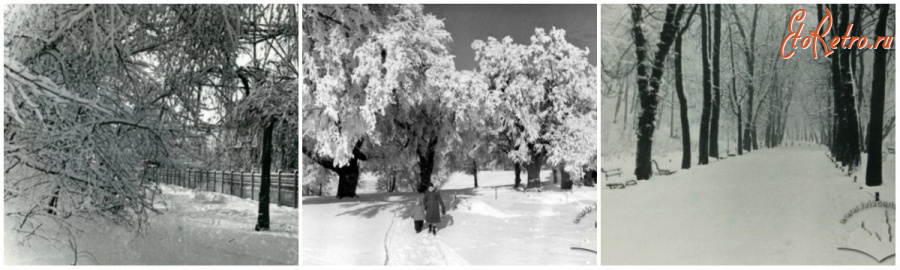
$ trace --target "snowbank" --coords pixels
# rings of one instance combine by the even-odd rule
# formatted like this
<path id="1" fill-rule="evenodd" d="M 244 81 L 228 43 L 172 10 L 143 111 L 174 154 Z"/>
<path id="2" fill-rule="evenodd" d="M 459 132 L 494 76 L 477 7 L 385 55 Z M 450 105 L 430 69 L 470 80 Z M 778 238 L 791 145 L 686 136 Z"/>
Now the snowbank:
<path id="1" fill-rule="evenodd" d="M 420 234 L 415 233 L 409 211 L 413 202 L 421 195 L 414 193 L 359 193 L 360 198 L 338 200 L 332 197 L 303 197 L 303 265 L 339 265 L 352 264 L 375 265 L 485 265 L 500 264 L 523 265 L 597 265 L 596 253 L 570 248 L 580 245 L 586 236 L 590 237 L 596 218 L 596 212 L 585 217 L 578 224 L 572 221 L 584 207 L 597 201 L 596 187 L 576 187 L 571 191 L 562 191 L 549 181 L 544 181 L 545 191 L 538 193 L 525 193 L 512 189 L 514 176 L 512 172 L 479 171 L 479 188 L 474 190 L 472 175 L 454 174 L 441 190 L 448 211 L 439 226 L 437 235 L 426 234 L 427 227 Z M 594 247 L 596 251 L 596 231 L 593 230 Z M 543 174 L 545 180 L 549 178 L 549 170 Z"/>
<path id="2" fill-rule="evenodd" d="M 156 204 L 164 212 L 159 215 L 151 214 L 150 224 L 143 235 L 137 235 L 132 231 L 111 224 L 100 226 L 84 223 L 78 225 L 86 231 L 76 237 L 79 253 L 78 264 L 153 265 L 298 265 L 298 243 L 297 208 L 270 205 L 272 231 L 258 232 L 253 230 L 256 221 L 258 202 L 215 193 L 192 190 L 174 186 L 161 185 L 163 199 Z M 17 219 L 5 218 L 4 258 L 6 264 L 71 264 L 74 260 L 73 250 L 68 246 L 55 244 L 35 238 L 23 245 L 18 242 L 21 236 L 10 230 L 16 225 Z"/>

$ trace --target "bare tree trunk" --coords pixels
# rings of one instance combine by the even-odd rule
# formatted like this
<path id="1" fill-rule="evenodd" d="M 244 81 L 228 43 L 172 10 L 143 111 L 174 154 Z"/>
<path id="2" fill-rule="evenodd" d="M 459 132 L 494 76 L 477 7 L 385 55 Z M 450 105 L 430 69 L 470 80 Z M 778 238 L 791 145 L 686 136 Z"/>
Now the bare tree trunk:
<path id="1" fill-rule="evenodd" d="M 703 73 L 702 77 L 703 83 L 703 101 L 701 115 L 701 124 L 700 128 L 698 164 L 703 165 L 708 164 L 709 148 L 710 122 L 711 114 L 712 98 L 710 61 L 709 34 L 709 13 L 707 4 L 702 4 L 701 9 L 701 53 Z"/>
<path id="2" fill-rule="evenodd" d="M 627 121 L 629 112 L 629 99 L 628 101 L 629 84 L 626 84 L 625 87 L 624 100 L 623 121 L 623 130 L 627 129 L 628 123 Z"/>
<path id="3" fill-rule="evenodd" d="M 834 80 L 839 83 L 836 88 L 840 102 L 840 110 L 837 112 L 839 121 L 842 125 L 838 131 L 841 135 L 838 145 L 839 160 L 846 166 L 854 167 L 860 164 L 859 128 L 855 100 L 853 96 L 854 88 L 852 81 L 852 75 L 850 71 L 850 52 L 841 50 L 835 50 L 839 54 L 837 59 L 832 59 L 833 61 L 839 60 L 836 70 L 840 73 L 832 75 L 839 76 L 839 80 Z M 838 29 L 845 29 L 849 23 L 849 5 L 845 4 L 839 5 L 840 11 L 840 25 Z"/>
<path id="4" fill-rule="evenodd" d="M 689 26 L 694 14 L 698 8 L 698 5 L 694 5 L 685 25 L 679 25 L 680 31 L 679 31 L 675 41 L 675 54 L 674 58 L 675 64 L 675 72 L 676 92 L 678 97 L 681 127 L 682 133 L 682 169 L 689 169 L 691 166 L 691 145 L 690 126 L 688 114 L 688 106 L 683 83 L 682 52 L 682 39 L 683 34 Z"/>
<path id="5" fill-rule="evenodd" d="M 521 163 L 516 162 L 514 165 L 514 178 L 515 176 L 514 183 L 514 188 L 518 188 L 521 182 L 520 173 L 521 175 Z"/>
<path id="6" fill-rule="evenodd" d="M 675 105 L 675 94 L 674 92 L 670 92 L 670 103 L 669 101 L 670 107 L 670 133 L 669 137 L 672 138 L 676 137 L 675 136 L 674 125 L 674 119 L 675 109 L 674 111 Z"/>
<path id="7" fill-rule="evenodd" d="M 680 118 L 682 134 L 682 169 L 689 169 L 691 166 L 691 143 L 690 126 L 688 112 L 688 106 L 683 84 L 682 55 L 682 39 L 680 34 L 675 42 L 675 47 L 676 53 L 675 57 L 676 89 L 678 95 Z"/>
<path id="8" fill-rule="evenodd" d="M 712 83 L 713 97 L 711 105 L 710 131 L 709 138 L 709 157 L 719 158 L 718 141 L 718 128 L 719 124 L 721 100 L 720 65 L 721 23 L 721 4 L 714 4 L 714 12 L 712 46 Z"/>
<path id="9" fill-rule="evenodd" d="M 478 162 L 473 159 L 472 163 L 473 165 L 473 173 L 474 183 L 474 187 L 477 188 L 479 187 L 478 182 L 478 175 L 477 177 L 478 169 Z"/>
<path id="10" fill-rule="evenodd" d="M 756 142 L 755 120 L 753 112 L 754 97 L 755 61 L 756 43 L 755 41 L 759 9 L 759 5 L 754 5 L 754 10 L 749 37 L 747 35 L 741 22 L 739 17 L 736 12 L 734 6 L 731 6 L 734 19 L 738 27 L 739 32 L 743 39 L 744 43 L 749 45 L 742 50 L 745 56 L 745 62 L 747 66 L 747 70 L 749 75 L 746 82 L 747 86 L 748 101 L 747 102 L 748 116 L 744 133 L 744 150 L 758 149 Z"/>
<path id="11" fill-rule="evenodd" d="M 527 173 L 527 182 L 526 189 L 540 189 L 542 186 L 540 176 L 540 172 L 543 165 L 546 160 L 547 155 L 545 151 L 539 151 L 533 146 L 529 146 L 530 159 L 529 163 L 525 164 L 526 169 Z"/>
<path id="12" fill-rule="evenodd" d="M 620 92 L 617 96 L 615 110 L 614 114 L 613 123 L 615 123 L 617 122 L 618 114 L 620 107 L 622 99 L 622 95 Z M 627 105 L 627 102 L 626 103 Z"/>
<path id="13" fill-rule="evenodd" d="M 264 120 L 264 128 L 262 141 L 261 162 L 261 178 L 259 194 L 258 198 L 259 198 L 258 218 L 256 227 L 256 231 L 268 231 L 270 228 L 269 208 L 270 200 L 271 174 L 272 154 L 273 143 L 272 142 L 273 132 L 277 118 L 269 116 L 268 119 Z"/>
<path id="14" fill-rule="evenodd" d="M 732 104 L 735 110 L 734 112 L 737 119 L 736 133 L 737 137 L 737 141 L 736 146 L 738 155 L 743 155 L 743 132 L 742 128 L 743 126 L 742 119 L 741 100 L 737 98 L 736 77 L 733 72 L 736 70 L 735 65 L 733 49 L 733 43 L 730 27 L 729 29 L 729 40 L 730 54 L 732 73 L 732 82 L 731 86 L 732 90 Z"/>
<path id="15" fill-rule="evenodd" d="M 870 114 L 869 147 L 867 163 L 866 186 L 880 186 L 882 183 L 882 140 L 870 134 L 882 134 L 882 126 L 884 111 L 884 107 L 887 60 L 887 49 L 876 49 L 874 53 L 873 78 L 870 108 Z M 878 4 L 879 16 L 876 24 L 875 31 L 876 36 L 886 36 L 886 24 L 890 6 L 885 4 Z"/>
<path id="16" fill-rule="evenodd" d="M 684 11 L 684 5 L 669 4 L 667 8 L 664 25 L 660 35 L 660 40 L 655 58 L 653 62 L 652 71 L 648 72 L 647 67 L 644 61 L 650 60 L 648 56 L 647 40 L 644 36 L 642 26 L 642 5 L 630 5 L 632 10 L 633 34 L 635 42 L 638 66 L 637 67 L 637 78 L 638 92 L 641 98 L 642 111 L 638 121 L 636 166 L 635 173 L 637 180 L 649 179 L 652 174 L 651 160 L 652 150 L 652 137 L 655 130 L 654 119 L 659 100 L 658 95 L 660 82 L 664 69 L 664 62 L 670 48 L 675 39 L 677 29 L 674 24 L 679 21 Z"/>

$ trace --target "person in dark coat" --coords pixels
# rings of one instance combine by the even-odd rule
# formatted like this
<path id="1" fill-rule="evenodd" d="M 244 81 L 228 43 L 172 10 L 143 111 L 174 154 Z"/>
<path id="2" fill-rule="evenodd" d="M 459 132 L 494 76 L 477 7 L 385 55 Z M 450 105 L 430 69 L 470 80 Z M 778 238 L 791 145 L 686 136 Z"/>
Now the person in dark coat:
<path id="1" fill-rule="evenodd" d="M 429 231 L 435 235 L 437 230 L 436 224 L 441 222 L 441 215 L 446 215 L 446 209 L 443 202 L 441 197 L 439 191 L 437 191 L 433 184 L 429 183 L 427 188 L 428 188 L 423 197 L 423 202 L 425 206 L 426 215 L 425 220 L 429 227 Z"/>

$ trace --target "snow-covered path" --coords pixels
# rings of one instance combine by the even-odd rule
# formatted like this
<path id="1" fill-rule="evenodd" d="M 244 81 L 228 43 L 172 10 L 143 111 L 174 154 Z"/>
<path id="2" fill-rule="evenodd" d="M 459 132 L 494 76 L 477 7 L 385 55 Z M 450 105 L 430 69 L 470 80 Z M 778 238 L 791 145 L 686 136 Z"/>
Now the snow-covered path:
<path id="1" fill-rule="evenodd" d="M 605 264 L 875 264 L 874 260 L 861 254 L 836 249 L 846 244 L 848 236 L 860 222 L 852 220 L 846 224 L 840 223 L 840 219 L 857 204 L 873 199 L 868 188 L 861 189 L 862 183 L 855 183 L 832 165 L 820 147 L 783 147 L 756 151 L 748 155 L 726 159 L 704 166 L 696 166 L 669 176 L 658 176 L 622 190 L 604 190 L 601 197 L 602 216 L 601 221 L 601 261 Z M 892 169 L 883 176 L 889 183 L 879 189 L 883 201 L 894 201 L 894 174 Z M 884 264 L 894 264 L 894 258 L 889 258 Z"/>
<path id="2" fill-rule="evenodd" d="M 302 201 L 303 215 L 303 265 L 497 265 L 548 265 L 575 264 L 596 265 L 597 257 L 595 252 L 571 249 L 589 237 L 596 239 L 595 227 L 596 211 L 588 213 L 579 224 L 572 221 L 580 211 L 596 203 L 596 189 L 592 187 L 577 187 L 573 190 L 564 192 L 551 182 L 545 182 L 546 192 L 526 193 L 512 189 L 513 173 L 508 171 L 483 171 L 479 173 L 479 189 L 472 189 L 472 177 L 467 175 L 455 175 L 443 185 L 442 196 L 448 210 L 441 223 L 437 235 L 427 234 L 427 227 L 419 234 L 415 233 L 409 207 L 422 195 L 415 193 L 359 193 L 359 198 L 339 200 L 333 197 L 304 197 Z M 596 241 L 591 241 L 585 246 L 596 250 Z"/>
<path id="3" fill-rule="evenodd" d="M 439 230 L 437 235 L 430 234 L 426 225 L 424 225 L 423 231 L 417 234 L 408 224 L 413 223 L 409 217 L 398 216 L 393 219 L 393 223 L 388 230 L 385 241 L 385 245 L 387 253 L 387 265 L 468 265 L 468 262 L 464 259 L 442 240 L 442 235 Z"/>

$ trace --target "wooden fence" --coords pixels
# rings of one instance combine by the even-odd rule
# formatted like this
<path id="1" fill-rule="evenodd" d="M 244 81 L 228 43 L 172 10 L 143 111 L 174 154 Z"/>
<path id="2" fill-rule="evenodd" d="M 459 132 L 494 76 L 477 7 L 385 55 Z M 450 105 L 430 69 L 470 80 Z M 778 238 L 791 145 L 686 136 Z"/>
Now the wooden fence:
<path id="1" fill-rule="evenodd" d="M 147 170 L 147 176 L 151 181 L 214 192 L 258 200 L 261 187 L 261 173 L 255 172 L 204 171 L 194 170 L 177 170 L 152 168 Z M 279 205 L 284 205 L 298 208 L 298 191 L 299 175 L 295 172 L 272 172 L 270 182 L 270 202 Z"/>

